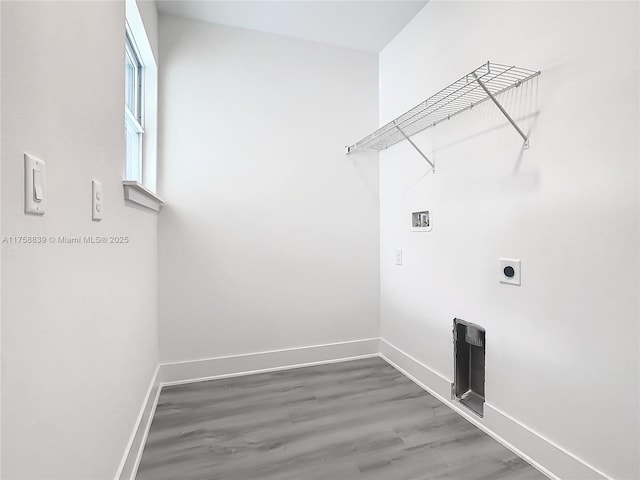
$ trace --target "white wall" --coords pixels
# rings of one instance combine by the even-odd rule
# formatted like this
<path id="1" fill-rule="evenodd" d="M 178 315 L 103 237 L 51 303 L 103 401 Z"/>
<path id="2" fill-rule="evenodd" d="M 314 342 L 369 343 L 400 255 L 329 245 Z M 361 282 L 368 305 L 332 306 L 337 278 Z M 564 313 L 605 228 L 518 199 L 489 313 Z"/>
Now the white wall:
<path id="1" fill-rule="evenodd" d="M 2 349 L 2 307 L 1 309 L 2 301 L 2 256 L 0 251 L 0 479 L 2 475 L 2 436 L 1 432 L 2 416 L 2 387 L 1 366 L 3 362 Z M 0 94 L 0 149 L 2 141 L 1 139 L 2 125 L 2 95 Z M 0 161 L 0 205 L 1 207 L 2 177 L 2 167 Z M 1 41 L 2 23 L 2 8 L 0 8 L 0 39 Z M 0 209 L 0 235 L 3 235 L 1 208 Z M 0 73 L 0 92 L 2 91 L 2 76 Z M 0 52 L 0 70 L 1 68 L 1 50 Z"/>
<path id="2" fill-rule="evenodd" d="M 427 174 L 427 164 L 405 143 L 381 154 L 380 177 L 381 213 L 381 313 L 383 338 L 451 381 L 453 375 L 452 320 L 457 317 L 485 326 L 487 331 L 487 402 L 614 479 L 639 479 L 638 460 L 638 317 L 639 258 L 638 206 L 638 3 L 592 2 L 430 2 L 380 55 L 380 122 L 385 123 L 487 60 L 543 70 L 538 80 L 504 95 L 501 100 L 531 134 L 531 148 L 520 157 L 521 139 L 489 102 L 422 134 L 415 139 L 437 161 L 437 174 Z M 499 257 L 522 258 L 522 287 L 499 285 Z M 417 207 L 432 207 L 435 221 L 432 233 L 411 233 L 408 225 L 410 210 Z M 404 248 L 404 266 L 394 266 L 394 249 Z"/>
<path id="3" fill-rule="evenodd" d="M 157 362 L 157 216 L 124 204 L 122 182 L 124 165 L 123 102 L 124 2 L 12 2 L 2 1 L 2 97 L 2 235 L 125 235 L 131 239 L 127 245 L 2 245 L 2 478 L 113 479 L 133 428 Z M 47 163 L 47 212 L 42 218 L 23 214 L 23 152 L 40 157 Z M 91 221 L 91 179 L 101 180 L 104 190 L 104 219 L 99 224 Z"/>
<path id="4" fill-rule="evenodd" d="M 155 0 L 134 0 L 143 22 L 146 34 L 153 52 L 154 58 L 158 64 L 159 53 L 158 52 L 158 13 Z"/>
<path id="5" fill-rule="evenodd" d="M 379 314 L 377 156 L 367 155 L 349 160 L 342 147 L 361 138 L 377 125 L 377 56 L 370 54 L 244 30 L 211 25 L 160 15 L 160 194 L 166 202 L 159 225 L 160 313 L 161 360 L 168 361 L 186 360 L 377 337 L 379 332 Z"/>

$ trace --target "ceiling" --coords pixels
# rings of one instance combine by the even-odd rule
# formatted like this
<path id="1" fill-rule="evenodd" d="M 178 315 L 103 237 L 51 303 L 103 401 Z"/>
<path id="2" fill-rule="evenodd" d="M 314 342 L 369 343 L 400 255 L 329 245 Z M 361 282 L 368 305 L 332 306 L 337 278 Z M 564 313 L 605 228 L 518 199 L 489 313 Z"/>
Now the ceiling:
<path id="1" fill-rule="evenodd" d="M 428 0 L 348 1 L 226 1 L 204 0 L 157 0 L 158 10 L 163 13 L 200 21 L 247 29 L 377 53 L 383 49 L 426 4 Z"/>

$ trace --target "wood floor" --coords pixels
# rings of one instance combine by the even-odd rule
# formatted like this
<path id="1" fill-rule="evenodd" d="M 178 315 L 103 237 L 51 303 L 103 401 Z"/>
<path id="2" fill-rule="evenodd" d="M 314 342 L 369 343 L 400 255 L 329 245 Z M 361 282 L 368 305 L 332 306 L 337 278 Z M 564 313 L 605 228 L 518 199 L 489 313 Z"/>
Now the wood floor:
<path id="1" fill-rule="evenodd" d="M 418 479 L 485 480 L 542 480 L 547 478 L 409 380 L 381 359 L 371 358 L 340 363 L 167 387 L 163 388 L 137 475 L 137 480 L 265 480 L 276 479 L 309 480 L 375 479 L 386 480 Z"/>

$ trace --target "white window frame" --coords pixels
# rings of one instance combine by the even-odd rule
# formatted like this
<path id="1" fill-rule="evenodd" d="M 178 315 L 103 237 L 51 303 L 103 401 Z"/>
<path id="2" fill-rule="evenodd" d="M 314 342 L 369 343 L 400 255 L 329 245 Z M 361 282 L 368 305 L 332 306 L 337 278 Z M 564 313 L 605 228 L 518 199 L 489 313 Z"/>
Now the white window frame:
<path id="1" fill-rule="evenodd" d="M 125 143 L 128 132 L 139 136 L 138 150 L 131 155 L 125 151 L 123 161 L 123 181 L 125 204 L 137 207 L 141 206 L 159 213 L 163 202 L 156 193 L 157 173 L 157 148 L 158 88 L 156 60 L 136 0 L 125 0 L 126 15 L 124 55 L 134 59 L 134 65 L 139 66 L 136 70 L 136 99 L 133 112 L 127 106 L 127 99 L 123 97 L 124 109 L 124 125 Z"/>
<path id="2" fill-rule="evenodd" d="M 133 181 L 143 184 L 143 169 L 144 113 L 144 65 L 137 47 L 135 43 L 129 26 L 127 22 L 126 29 L 126 34 L 125 55 L 133 65 L 134 69 L 134 76 L 133 83 L 134 85 L 133 112 L 129 107 L 125 98 L 125 126 L 126 132 L 138 137 L 138 147 L 136 152 L 132 152 L 126 149 L 125 154 L 125 181 Z"/>

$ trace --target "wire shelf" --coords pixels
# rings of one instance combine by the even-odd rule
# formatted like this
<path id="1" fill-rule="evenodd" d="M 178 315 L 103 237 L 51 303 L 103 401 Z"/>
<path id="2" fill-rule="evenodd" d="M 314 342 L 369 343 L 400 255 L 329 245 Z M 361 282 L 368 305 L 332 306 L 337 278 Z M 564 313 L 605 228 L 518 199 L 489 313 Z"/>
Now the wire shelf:
<path id="1" fill-rule="evenodd" d="M 351 146 L 347 147 L 347 154 L 355 151 L 371 149 L 381 151 L 405 139 L 412 143 L 410 137 L 426 129 L 434 126 L 485 101 L 501 94 L 539 75 L 542 72 L 525 69 L 520 67 L 487 62 L 481 66 L 446 87 L 408 111 Z M 510 120 L 514 126 L 525 139 L 524 135 L 501 107 L 503 112 Z"/>

